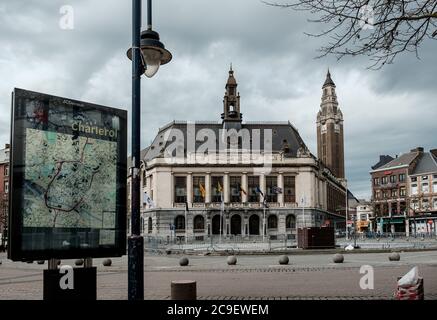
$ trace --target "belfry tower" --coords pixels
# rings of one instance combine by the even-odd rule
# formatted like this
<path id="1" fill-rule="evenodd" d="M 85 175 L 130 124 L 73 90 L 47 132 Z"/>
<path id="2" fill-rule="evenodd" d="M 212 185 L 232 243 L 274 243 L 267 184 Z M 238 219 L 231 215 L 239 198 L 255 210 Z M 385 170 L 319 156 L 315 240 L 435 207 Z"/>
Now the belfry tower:
<path id="1" fill-rule="evenodd" d="M 229 76 L 225 88 L 226 89 L 224 97 L 223 104 L 224 111 L 221 116 L 223 120 L 223 128 L 228 129 L 234 128 L 238 130 L 241 129 L 242 115 L 240 111 L 240 96 L 238 91 L 237 93 L 237 87 L 238 85 L 234 76 L 234 72 L 231 64 L 229 72 Z"/>
<path id="2" fill-rule="evenodd" d="M 345 177 L 344 164 L 344 145 L 343 122 L 343 115 L 341 111 L 338 107 L 338 103 L 335 90 L 336 86 L 331 77 L 331 75 L 328 68 L 328 71 L 325 82 L 321 90 L 323 90 L 320 109 L 317 115 L 317 139 L 318 157 L 331 171 L 337 178 L 344 179 Z"/>

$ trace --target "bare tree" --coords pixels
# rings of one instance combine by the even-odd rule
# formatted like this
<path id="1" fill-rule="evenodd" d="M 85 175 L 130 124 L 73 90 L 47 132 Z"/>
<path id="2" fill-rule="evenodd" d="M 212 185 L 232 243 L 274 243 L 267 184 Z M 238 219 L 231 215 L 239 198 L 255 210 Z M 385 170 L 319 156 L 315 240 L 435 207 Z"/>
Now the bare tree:
<path id="1" fill-rule="evenodd" d="M 318 50 L 322 53 L 317 57 L 319 58 L 333 53 L 339 60 L 345 56 L 353 56 L 364 55 L 370 57 L 371 62 L 370 69 L 379 69 L 386 64 L 391 64 L 398 54 L 405 52 L 414 52 L 417 58 L 419 58 L 418 48 L 425 39 L 437 40 L 437 0 L 293 0 L 285 4 L 262 1 L 268 5 L 286 8 L 290 8 L 300 11 L 307 11 L 317 17 L 308 21 L 312 22 L 321 23 L 328 25 L 325 30 L 317 34 L 305 34 L 316 37 L 329 37 L 328 45 L 323 46 Z"/>

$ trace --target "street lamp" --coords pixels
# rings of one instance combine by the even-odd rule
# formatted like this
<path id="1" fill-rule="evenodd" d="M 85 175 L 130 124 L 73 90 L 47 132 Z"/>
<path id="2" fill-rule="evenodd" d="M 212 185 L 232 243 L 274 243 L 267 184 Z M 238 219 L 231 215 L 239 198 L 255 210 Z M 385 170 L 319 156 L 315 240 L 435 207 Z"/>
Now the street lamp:
<path id="1" fill-rule="evenodd" d="M 152 0 L 148 0 L 148 27 L 146 31 L 141 32 L 141 0 L 132 0 L 132 46 L 127 52 L 128 58 L 132 60 L 132 138 L 131 197 L 131 235 L 128 239 L 128 300 L 144 300 L 144 240 L 141 235 L 140 228 L 141 221 L 140 214 L 140 162 L 141 108 L 141 89 L 140 85 L 141 75 L 144 74 L 150 78 L 157 72 L 160 66 L 169 62 L 172 58 L 171 54 L 159 40 L 159 34 L 152 30 Z"/>

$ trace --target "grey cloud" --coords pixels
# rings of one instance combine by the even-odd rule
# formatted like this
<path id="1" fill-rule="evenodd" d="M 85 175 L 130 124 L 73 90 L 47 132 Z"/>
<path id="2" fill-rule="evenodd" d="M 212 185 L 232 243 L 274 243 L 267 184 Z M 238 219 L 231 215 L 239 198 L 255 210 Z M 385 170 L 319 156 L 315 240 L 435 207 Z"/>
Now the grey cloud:
<path id="1" fill-rule="evenodd" d="M 369 169 L 378 159 L 379 154 L 398 154 L 419 145 L 429 148 L 436 147 L 434 139 L 437 94 L 432 90 L 437 66 L 434 62 L 435 42 L 424 45 L 421 51 L 422 60 L 418 60 L 412 55 L 405 55 L 394 64 L 378 72 L 366 70 L 369 61 L 365 58 L 347 58 L 338 62 L 334 56 L 315 60 L 316 51 L 327 39 L 307 38 L 302 32 L 319 30 L 320 26 L 308 23 L 305 14 L 266 6 L 257 0 L 162 0 L 154 2 L 154 29 L 160 33 L 162 41 L 175 57 L 170 64 L 164 66 L 153 79 L 142 78 L 142 147 L 147 146 L 161 126 L 173 120 L 219 120 L 222 109 L 222 101 L 229 63 L 233 63 L 241 95 L 242 110 L 245 120 L 290 120 L 297 128 L 312 152 L 316 153 L 315 121 L 320 102 L 321 90 L 327 67 L 331 68 L 341 107 L 345 116 L 346 166 L 350 188 L 360 197 L 370 196 Z M 64 1 L 18 1 L 6 0 L 0 6 L 0 46 L 4 48 L 0 54 L 0 73 L 9 75 L 0 84 L 0 111 L 5 115 L 10 113 L 10 91 L 16 86 L 122 108 L 130 111 L 131 65 L 125 54 L 131 42 L 131 6 L 129 1 L 71 1 L 75 14 L 75 29 L 69 32 L 58 28 L 60 6 L 65 5 Z M 0 118 L 1 141 L 9 141 L 9 115 Z M 143 6 L 143 27 L 145 24 L 145 0 Z"/>

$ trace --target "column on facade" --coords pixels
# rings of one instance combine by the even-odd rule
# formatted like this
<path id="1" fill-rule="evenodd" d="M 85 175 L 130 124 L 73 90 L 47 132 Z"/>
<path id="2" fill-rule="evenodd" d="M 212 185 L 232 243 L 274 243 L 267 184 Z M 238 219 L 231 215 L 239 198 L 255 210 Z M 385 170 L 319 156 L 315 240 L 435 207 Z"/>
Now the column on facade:
<path id="1" fill-rule="evenodd" d="M 280 207 L 283 207 L 284 205 L 284 191 L 285 193 L 284 186 L 284 180 L 283 173 L 281 172 L 279 172 L 278 179 L 277 184 L 278 182 L 278 186 L 282 191 L 282 192 L 278 194 L 278 202 Z"/>
<path id="2" fill-rule="evenodd" d="M 186 190 L 187 194 L 187 201 L 190 207 L 192 205 L 193 201 L 193 187 L 192 176 L 192 172 L 188 172 L 187 178 L 186 180 L 187 186 Z"/>
<path id="3" fill-rule="evenodd" d="M 242 192 L 242 201 L 243 203 L 248 202 L 248 183 L 247 172 L 243 172 L 242 177 L 241 183 L 242 187 L 242 189 L 247 193 Z"/>
<path id="4" fill-rule="evenodd" d="M 286 213 L 282 211 L 279 215 L 278 218 L 278 230 L 279 234 L 286 234 Z"/>
<path id="5" fill-rule="evenodd" d="M 259 186 L 261 190 L 264 194 L 265 197 L 267 195 L 266 188 L 266 182 L 265 175 L 263 172 L 260 176 L 259 180 L 260 186 Z M 260 202 L 262 203 L 264 199 L 263 198 L 260 194 Z"/>
<path id="6" fill-rule="evenodd" d="M 318 178 L 317 174 L 314 174 L 314 188 L 315 186 L 314 195 L 314 207 L 319 207 L 320 202 L 319 193 L 319 189 Z"/>
<path id="7" fill-rule="evenodd" d="M 212 231 L 211 229 L 212 225 L 211 220 L 211 216 L 212 215 L 208 214 L 206 216 L 206 221 L 207 235 L 210 236 L 211 236 Z"/>
<path id="8" fill-rule="evenodd" d="M 230 201 L 230 184 L 229 173 L 227 172 L 226 171 L 223 177 L 223 181 L 224 187 L 223 185 L 224 201 L 225 203 L 229 203 Z"/>
<path id="9" fill-rule="evenodd" d="M 211 203 L 211 176 L 210 172 L 207 172 L 205 178 L 205 194 L 206 192 L 205 197 L 205 202 L 207 203 Z"/>

